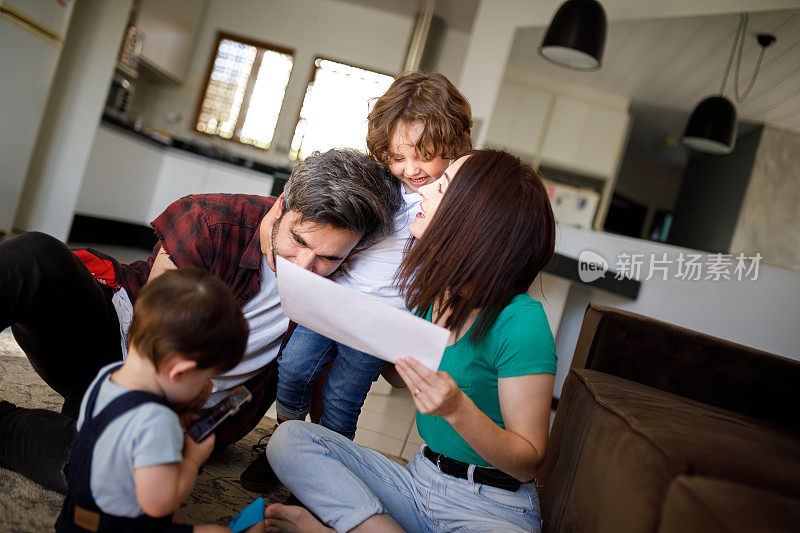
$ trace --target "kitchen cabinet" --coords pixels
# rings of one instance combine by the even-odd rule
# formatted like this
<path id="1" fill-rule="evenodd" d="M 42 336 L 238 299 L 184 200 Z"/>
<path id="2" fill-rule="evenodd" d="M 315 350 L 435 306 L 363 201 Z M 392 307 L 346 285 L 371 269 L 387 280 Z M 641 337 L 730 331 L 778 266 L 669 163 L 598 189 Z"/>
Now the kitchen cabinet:
<path id="1" fill-rule="evenodd" d="M 535 158 L 540 149 L 549 112 L 555 95 L 549 91 L 513 82 L 508 82 L 503 84 L 499 93 L 497 106 L 490 125 L 487 143 L 505 148 L 518 154 L 528 156 L 531 160 Z"/>
<path id="2" fill-rule="evenodd" d="M 259 172 L 241 168 L 236 168 L 220 163 L 212 163 L 209 167 L 204 189 L 208 193 L 230 192 L 234 189 L 237 193 L 244 194 L 250 194 L 264 196 L 269 196 L 271 191 L 272 184 L 271 180 L 266 180 L 264 174 Z"/>
<path id="3" fill-rule="evenodd" d="M 218 192 L 270 196 L 274 179 L 272 175 L 232 165 L 158 144 L 112 126 L 101 125 L 97 132 L 76 208 L 78 214 L 147 226 L 172 202 L 185 195 Z"/>
<path id="4" fill-rule="evenodd" d="M 99 128 L 95 137 L 76 206 L 76 212 L 96 217 L 137 224 L 147 224 L 153 195 L 157 184 L 163 160 L 163 149 L 114 130 Z"/>
<path id="5" fill-rule="evenodd" d="M 3 127 L 0 131 L 0 209 L 0 234 L 11 230 L 18 204 L 22 194 L 34 149 L 61 51 L 61 41 L 68 28 L 73 3 L 61 5 L 51 0 L 0 0 L 0 103 L 0 123 Z"/>
<path id="6" fill-rule="evenodd" d="M 601 228 L 614 186 L 619 162 L 627 139 L 630 119 L 626 98 L 601 94 L 585 87 L 575 87 L 556 80 L 512 76 L 506 78 L 501 87 L 487 134 L 486 145 L 505 148 L 539 167 L 546 167 L 580 177 L 582 182 L 592 183 L 591 187 L 600 194 L 593 225 Z"/>
<path id="7" fill-rule="evenodd" d="M 32 29 L 36 30 L 37 27 L 45 28 L 53 31 L 61 40 L 66 33 L 72 8 L 69 2 L 55 2 L 52 0 L 2 0 L 2 4 L 6 7 L 16 12 L 24 14 Z"/>
<path id="8" fill-rule="evenodd" d="M 590 110 L 590 103 L 559 95 L 555 100 L 551 119 L 545 133 L 545 140 L 542 147 L 541 160 L 547 164 L 565 168 L 574 168 L 577 163 L 578 155 L 584 136 L 584 130 Z"/>
<path id="9" fill-rule="evenodd" d="M 148 223 L 156 218 L 175 200 L 189 194 L 206 193 L 205 186 L 209 163 L 208 161 L 192 155 L 166 151 L 163 157 L 163 161 L 156 188 L 154 192 L 148 216 Z M 232 188 L 227 192 L 234 192 Z"/>
<path id="10" fill-rule="evenodd" d="M 183 82 L 188 66 L 196 33 L 206 9 L 207 2 L 192 0 L 141 0 L 135 26 L 144 33 L 144 37 L 140 59 L 145 65 L 165 77 L 175 82 Z"/>
<path id="11" fill-rule="evenodd" d="M 606 179 L 614 175 L 627 133 L 629 118 L 627 112 L 609 108 L 567 96 L 557 95 L 541 152 L 541 163 L 581 173 L 595 178 Z"/>

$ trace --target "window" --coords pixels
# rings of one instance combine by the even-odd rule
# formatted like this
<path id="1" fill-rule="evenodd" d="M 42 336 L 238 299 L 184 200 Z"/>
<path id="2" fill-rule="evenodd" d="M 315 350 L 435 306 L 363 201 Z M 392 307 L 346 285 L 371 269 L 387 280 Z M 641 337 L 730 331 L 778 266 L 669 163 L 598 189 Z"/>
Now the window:
<path id="1" fill-rule="evenodd" d="M 371 104 L 371 100 L 384 94 L 395 79 L 391 76 L 324 59 L 318 58 L 315 63 L 312 79 L 307 88 L 292 141 L 289 155 L 291 159 L 300 160 L 316 150 L 324 151 L 336 147 L 349 147 L 366 151 L 367 119 Z"/>
<path id="2" fill-rule="evenodd" d="M 198 111 L 195 126 L 197 131 L 265 149 L 271 144 L 293 64 L 292 51 L 221 33 L 218 37 L 215 55 L 209 69 L 209 74 Z"/>

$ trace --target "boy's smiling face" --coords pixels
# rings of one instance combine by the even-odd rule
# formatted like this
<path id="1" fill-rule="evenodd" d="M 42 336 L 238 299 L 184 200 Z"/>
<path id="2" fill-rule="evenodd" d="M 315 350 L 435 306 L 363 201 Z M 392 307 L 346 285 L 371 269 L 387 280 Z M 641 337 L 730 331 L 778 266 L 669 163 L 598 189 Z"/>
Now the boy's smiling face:
<path id="1" fill-rule="evenodd" d="M 392 174 L 402 182 L 406 193 L 416 192 L 420 187 L 435 181 L 440 177 L 449 164 L 448 160 L 441 157 L 425 160 L 418 154 L 415 147 L 424 130 L 424 124 L 420 122 L 407 123 L 401 122 L 395 127 L 390 140 L 390 155 L 389 168 Z"/>

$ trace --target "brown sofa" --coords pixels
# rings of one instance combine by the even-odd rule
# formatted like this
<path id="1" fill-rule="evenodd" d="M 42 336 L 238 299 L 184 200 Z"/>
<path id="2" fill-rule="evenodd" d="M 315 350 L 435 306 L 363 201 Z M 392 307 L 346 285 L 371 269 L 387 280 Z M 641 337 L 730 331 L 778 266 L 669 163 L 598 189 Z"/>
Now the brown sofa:
<path id="1" fill-rule="evenodd" d="M 587 310 L 571 368 L 561 394 L 540 479 L 540 496 L 546 532 L 648 532 L 800 531 L 800 363 L 631 313 L 590 305 Z"/>

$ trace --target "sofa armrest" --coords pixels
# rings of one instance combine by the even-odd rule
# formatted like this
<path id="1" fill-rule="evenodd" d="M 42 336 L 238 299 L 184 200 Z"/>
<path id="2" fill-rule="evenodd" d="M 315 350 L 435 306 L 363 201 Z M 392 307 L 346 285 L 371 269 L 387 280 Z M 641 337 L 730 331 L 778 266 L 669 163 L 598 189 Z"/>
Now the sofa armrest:
<path id="1" fill-rule="evenodd" d="M 572 364 L 572 368 L 586 368 L 614 375 L 691 399 L 793 428 L 800 428 L 800 411 L 796 407 L 800 401 L 800 363 L 768 353 L 629 312 L 590 304 L 587 309 Z"/>

